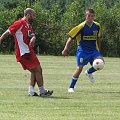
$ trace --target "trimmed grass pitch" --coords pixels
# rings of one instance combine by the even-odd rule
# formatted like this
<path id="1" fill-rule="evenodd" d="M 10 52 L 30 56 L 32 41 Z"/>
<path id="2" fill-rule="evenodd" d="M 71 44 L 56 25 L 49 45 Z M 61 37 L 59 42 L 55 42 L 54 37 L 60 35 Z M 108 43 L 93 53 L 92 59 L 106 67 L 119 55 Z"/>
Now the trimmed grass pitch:
<path id="1" fill-rule="evenodd" d="M 27 97 L 28 80 L 30 73 L 23 70 L 20 64 L 15 61 L 15 55 L 0 55 L 0 120 L 120 120 L 120 58 L 105 58 L 106 63 L 104 69 L 95 73 L 94 75 L 96 79 L 96 83 L 92 84 L 84 74 L 85 70 L 90 67 L 89 65 L 85 66 L 81 75 L 76 85 L 75 92 L 71 94 L 67 92 L 71 77 L 72 73 L 76 69 L 76 64 L 75 57 L 45 56 L 38 56 L 39 60 L 40 59 L 43 70 L 45 88 L 54 90 L 54 95 L 48 98 L 34 97 Z M 35 88 L 37 92 L 37 85 Z"/>

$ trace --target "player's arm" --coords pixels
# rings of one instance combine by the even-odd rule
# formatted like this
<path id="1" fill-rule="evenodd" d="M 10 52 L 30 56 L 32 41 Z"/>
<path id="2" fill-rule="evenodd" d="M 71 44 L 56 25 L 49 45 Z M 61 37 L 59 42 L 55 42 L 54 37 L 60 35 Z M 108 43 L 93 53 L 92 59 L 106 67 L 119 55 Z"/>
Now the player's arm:
<path id="1" fill-rule="evenodd" d="M 12 33 L 8 30 L 7 30 L 1 35 L 0 40 L 0 45 L 4 39 Z"/>
<path id="2" fill-rule="evenodd" d="M 62 52 L 62 55 L 65 55 L 63 56 L 67 55 L 67 52 L 73 39 L 76 38 L 77 35 L 81 28 L 80 26 L 77 26 L 73 28 L 68 34 L 70 36 L 67 41 L 65 46 Z"/>
<path id="3" fill-rule="evenodd" d="M 99 51 L 101 50 L 101 27 L 99 23 L 99 29 L 97 37 L 97 43 Z"/>
<path id="4" fill-rule="evenodd" d="M 21 27 L 22 23 L 21 21 L 17 21 L 15 22 L 4 32 L 0 38 L 0 45 L 2 41 L 8 36 L 12 34 L 16 34 L 14 33 Z"/>
<path id="5" fill-rule="evenodd" d="M 35 42 L 36 38 L 35 35 L 32 35 L 32 37 L 29 44 L 30 47 L 34 47 Z"/>
<path id="6" fill-rule="evenodd" d="M 72 38 L 70 36 L 68 39 L 62 52 L 62 55 L 65 55 L 63 56 L 67 55 L 67 52 L 71 44 L 72 40 Z"/>
<path id="7" fill-rule="evenodd" d="M 101 50 L 101 40 L 99 36 L 97 39 L 97 43 L 99 51 Z"/>

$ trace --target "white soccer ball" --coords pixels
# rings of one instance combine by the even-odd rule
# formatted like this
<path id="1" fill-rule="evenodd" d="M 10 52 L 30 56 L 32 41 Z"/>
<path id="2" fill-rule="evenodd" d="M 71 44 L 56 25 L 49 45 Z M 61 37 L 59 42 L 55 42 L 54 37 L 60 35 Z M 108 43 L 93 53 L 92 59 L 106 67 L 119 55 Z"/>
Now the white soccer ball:
<path id="1" fill-rule="evenodd" d="M 104 66 L 104 63 L 102 59 L 96 59 L 94 60 L 92 65 L 95 70 L 102 70 Z"/>

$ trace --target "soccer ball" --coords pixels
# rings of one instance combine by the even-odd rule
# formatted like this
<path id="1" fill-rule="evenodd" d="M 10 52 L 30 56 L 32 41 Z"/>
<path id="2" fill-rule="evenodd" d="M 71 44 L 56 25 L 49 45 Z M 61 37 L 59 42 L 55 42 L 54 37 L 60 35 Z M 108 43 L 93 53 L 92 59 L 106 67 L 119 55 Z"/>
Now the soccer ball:
<path id="1" fill-rule="evenodd" d="M 95 70 L 102 70 L 104 66 L 104 63 L 102 59 L 96 59 L 94 60 L 92 65 Z"/>

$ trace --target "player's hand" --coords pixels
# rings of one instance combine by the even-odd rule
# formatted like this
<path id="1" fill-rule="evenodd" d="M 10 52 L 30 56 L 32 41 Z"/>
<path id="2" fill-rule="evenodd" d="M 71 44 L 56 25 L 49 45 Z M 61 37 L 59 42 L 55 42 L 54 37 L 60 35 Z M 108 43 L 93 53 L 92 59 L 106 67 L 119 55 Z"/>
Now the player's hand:
<path id="1" fill-rule="evenodd" d="M 65 56 L 67 55 L 67 50 L 65 48 L 62 52 L 62 55 Z"/>
<path id="2" fill-rule="evenodd" d="M 35 39 L 33 37 L 30 41 L 29 45 L 30 47 L 34 47 L 35 41 Z"/>
<path id="3" fill-rule="evenodd" d="M 2 40 L 0 36 L 0 45 L 2 42 Z"/>

